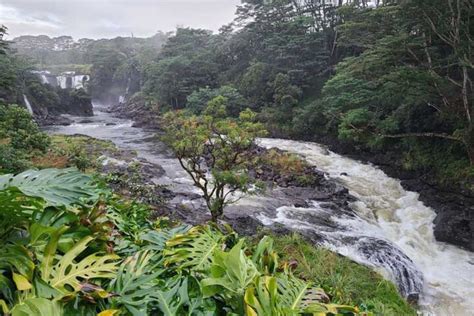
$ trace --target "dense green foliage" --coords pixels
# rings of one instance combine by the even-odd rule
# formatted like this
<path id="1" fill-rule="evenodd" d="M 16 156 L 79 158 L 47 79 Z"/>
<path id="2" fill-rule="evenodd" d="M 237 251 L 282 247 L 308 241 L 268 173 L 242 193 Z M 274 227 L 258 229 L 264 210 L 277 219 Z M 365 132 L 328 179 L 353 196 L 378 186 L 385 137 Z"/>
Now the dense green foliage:
<path id="1" fill-rule="evenodd" d="M 49 138 L 45 133 L 41 132 L 38 126 L 32 119 L 31 115 L 23 108 L 16 106 L 5 106 L 0 104 L 0 174 L 10 172 L 16 172 L 22 170 L 31 164 L 29 160 L 39 154 L 46 152 L 49 144 Z"/>
<path id="2" fill-rule="evenodd" d="M 358 309 L 350 306 L 329 304 L 329 296 L 320 288 L 293 275 L 284 262 L 280 262 L 271 238 L 265 236 L 254 247 L 231 231 L 223 232 L 215 226 L 170 226 L 163 220 L 152 223 L 147 220 L 148 214 L 143 206 L 121 202 L 93 183 L 90 177 L 70 169 L 46 169 L 42 171 L 27 171 L 16 176 L 8 175 L 0 176 L 0 199 L 2 203 L 0 245 L 3 254 L 0 260 L 0 307 L 4 313 L 16 316 L 28 314 L 55 316 L 71 314 L 92 315 L 115 315 L 119 313 L 131 315 L 294 315 L 359 314 Z"/>
<path id="3" fill-rule="evenodd" d="M 326 117 L 325 124 L 342 138 L 377 147 L 395 146 L 420 160 L 424 159 L 420 152 L 425 151 L 434 157 L 441 147 L 449 152 L 447 164 L 457 160 L 459 166 L 473 164 L 472 133 L 473 90 L 468 83 L 473 71 L 472 64 L 474 56 L 471 50 L 474 43 L 470 37 L 473 26 L 470 20 L 474 9 L 469 1 L 411 1 L 398 5 L 365 10 L 348 7 L 340 10 L 342 17 L 351 21 L 338 27 L 340 33 L 339 46 L 343 49 L 357 49 L 361 53 L 345 59 L 337 65 L 336 73 L 325 85 L 322 91 L 322 98 L 308 105 L 306 112 L 312 111 Z M 313 116 L 301 125 L 317 126 L 321 118 Z M 458 21 L 449 27 L 450 21 Z M 440 167 L 434 165 L 424 167 Z M 456 10 L 452 6 L 459 6 Z"/>
<path id="4" fill-rule="evenodd" d="M 309 139 L 336 139 L 366 151 L 388 152 L 395 157 L 394 162 L 407 168 L 433 175 L 439 180 L 457 181 L 461 179 L 472 179 L 473 145 L 472 109 L 473 105 L 473 45 L 472 36 L 474 8 L 469 0 L 403 1 L 392 0 L 376 1 L 376 6 L 368 6 L 367 1 L 342 1 L 337 5 L 319 1 L 245 1 L 238 7 L 236 20 L 222 27 L 218 35 L 201 29 L 179 28 L 160 50 L 108 54 L 106 60 L 98 58 L 96 68 L 106 71 L 108 63 L 114 63 L 104 78 L 119 78 L 119 71 L 136 84 L 134 92 L 140 90 L 150 105 L 165 109 L 188 108 L 198 115 L 212 98 L 221 95 L 227 97 L 229 115 L 236 116 L 246 106 L 259 113 L 259 118 L 273 135 Z"/>

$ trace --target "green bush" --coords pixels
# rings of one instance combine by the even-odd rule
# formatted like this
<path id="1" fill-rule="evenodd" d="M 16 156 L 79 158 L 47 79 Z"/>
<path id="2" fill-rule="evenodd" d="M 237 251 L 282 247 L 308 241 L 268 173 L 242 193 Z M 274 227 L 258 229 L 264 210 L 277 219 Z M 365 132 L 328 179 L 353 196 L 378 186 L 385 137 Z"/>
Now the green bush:
<path id="1" fill-rule="evenodd" d="M 50 140 L 48 136 L 40 130 L 38 126 L 33 120 L 30 114 L 24 109 L 16 105 L 5 106 L 0 104 L 0 150 L 2 153 L 0 160 L 0 173 L 11 172 L 16 172 L 20 171 L 29 165 L 28 160 L 34 157 L 39 153 L 44 153 L 48 148 L 50 144 Z"/>

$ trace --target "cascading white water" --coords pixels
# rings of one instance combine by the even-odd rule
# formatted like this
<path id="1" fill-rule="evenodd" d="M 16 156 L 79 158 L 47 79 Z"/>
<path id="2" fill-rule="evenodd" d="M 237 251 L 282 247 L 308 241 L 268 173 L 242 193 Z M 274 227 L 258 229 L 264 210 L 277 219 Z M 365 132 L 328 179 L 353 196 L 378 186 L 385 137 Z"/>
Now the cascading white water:
<path id="1" fill-rule="evenodd" d="M 33 109 L 26 95 L 24 94 L 23 93 L 23 97 L 25 105 L 29 113 L 32 115 L 34 114 Z"/>
<path id="2" fill-rule="evenodd" d="M 389 177 L 381 170 L 371 165 L 362 163 L 336 154 L 315 143 L 311 143 L 278 139 L 260 139 L 260 145 L 269 148 L 274 147 L 301 155 L 309 162 L 339 181 L 359 200 L 351 205 L 357 213 L 356 217 L 333 218 L 337 222 L 348 229 L 344 232 L 326 233 L 328 247 L 357 261 L 373 266 L 373 261 L 368 260 L 367 253 L 361 253 L 360 243 L 366 238 L 375 238 L 389 242 L 385 246 L 392 244 L 397 247 L 412 260 L 416 268 L 422 272 L 424 280 L 420 305 L 424 315 L 474 315 L 474 255 L 457 247 L 435 241 L 433 230 L 434 211 L 419 201 L 417 193 L 404 190 L 398 180 Z M 279 209 L 276 219 L 263 218 L 263 220 L 277 222 L 294 227 L 295 225 L 302 229 L 314 229 L 310 224 L 303 225 L 298 219 L 299 213 L 309 209 L 285 207 Z M 343 237 L 354 238 L 354 246 L 336 242 Z M 391 261 L 386 267 L 398 262 L 402 265 L 405 258 L 387 258 Z M 378 256 L 375 261 L 382 261 L 386 259 Z"/>
<path id="3" fill-rule="evenodd" d="M 89 76 L 87 75 L 75 75 L 71 77 L 72 79 L 72 88 L 77 89 L 84 88 L 84 82 L 89 80 Z"/>
<path id="4" fill-rule="evenodd" d="M 49 82 L 45 74 L 40 74 L 40 78 L 41 78 L 43 84 L 48 84 Z"/>
<path id="5" fill-rule="evenodd" d="M 129 77 L 128 76 L 126 89 L 125 91 L 125 95 L 128 96 L 130 89 L 131 82 L 131 78 Z"/>
<path id="6" fill-rule="evenodd" d="M 63 89 L 69 88 L 76 89 L 85 88 L 84 83 L 90 80 L 90 75 L 77 75 L 73 72 L 66 72 L 62 74 L 55 77 L 53 76 L 45 76 L 50 73 L 46 72 L 37 72 L 39 75 L 43 83 L 46 83 L 59 86 Z"/>
<path id="7" fill-rule="evenodd" d="M 57 80 L 58 86 L 62 88 L 62 89 L 66 89 L 67 87 L 67 79 L 68 77 L 63 75 L 55 77 L 57 78 Z"/>
<path id="8" fill-rule="evenodd" d="M 397 283 L 403 294 L 421 293 L 420 304 L 424 315 L 448 316 L 453 315 L 474 315 L 474 303 L 469 300 L 474 296 L 474 259 L 473 254 L 456 247 L 434 241 L 432 220 L 436 214 L 418 200 L 418 194 L 404 190 L 398 180 L 391 178 L 375 167 L 330 152 L 318 144 L 276 139 L 261 139 L 260 144 L 266 147 L 275 147 L 302 155 L 310 162 L 344 185 L 359 200 L 351 204 L 354 211 L 342 209 L 323 201 L 312 201 L 308 207 L 293 207 L 291 199 L 275 206 L 267 201 L 267 197 L 253 196 L 241 200 L 243 207 L 237 206 L 237 212 L 245 212 L 262 220 L 264 224 L 280 223 L 294 230 L 305 231 L 310 238 L 314 235 L 320 236 L 327 247 L 360 262 L 373 267 Z M 88 124 L 81 122 L 84 118 L 75 118 L 77 123 L 67 126 L 52 126 L 49 132 L 65 134 L 84 134 L 94 137 L 113 141 L 118 147 L 136 151 L 140 158 L 161 166 L 166 171 L 159 183 L 169 185 L 175 193 L 184 192 L 198 193 L 176 160 L 167 154 L 163 146 L 156 142 L 143 141 L 153 136 L 152 132 L 132 127 L 132 121 L 115 118 L 101 107 L 95 104 L 95 115 Z M 189 203 L 198 203 L 196 199 Z"/>

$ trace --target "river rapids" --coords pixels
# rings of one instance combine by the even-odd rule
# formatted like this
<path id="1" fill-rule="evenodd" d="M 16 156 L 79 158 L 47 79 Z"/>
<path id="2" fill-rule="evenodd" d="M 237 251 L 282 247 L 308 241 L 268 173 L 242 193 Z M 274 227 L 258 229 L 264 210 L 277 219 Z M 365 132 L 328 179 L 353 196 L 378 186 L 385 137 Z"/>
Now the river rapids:
<path id="1" fill-rule="evenodd" d="M 257 207 L 253 216 L 258 219 L 265 225 L 272 225 L 276 223 L 306 234 L 316 233 L 323 236 L 323 246 L 361 263 L 372 267 L 397 284 L 401 293 L 407 297 L 419 295 L 420 313 L 424 315 L 474 315 L 474 257 L 473 253 L 436 241 L 433 232 L 433 220 L 436 213 L 420 201 L 417 193 L 404 190 L 399 180 L 391 178 L 378 168 L 328 151 L 325 147 L 314 143 L 277 139 L 259 139 L 260 146 L 269 148 L 274 147 L 300 155 L 323 172 L 330 178 L 346 187 L 357 200 L 351 203 L 352 214 L 341 212 L 320 202 L 310 200 L 309 207 L 296 207 L 290 204 L 277 207 L 270 212 L 259 212 Z M 89 119 L 68 116 L 75 122 L 69 126 L 53 126 L 45 128 L 49 133 L 68 134 L 82 134 L 114 142 L 119 148 L 133 150 L 141 157 L 152 163 L 161 165 L 167 173 L 157 181 L 161 184 L 168 184 L 173 191 L 182 191 L 197 192 L 192 183 L 175 159 L 171 157 L 164 145 L 150 139 L 154 132 L 132 127 L 130 120 L 116 118 L 105 111 L 105 107 L 94 105 L 95 116 Z M 259 203 L 259 199 L 254 198 L 251 203 Z"/>

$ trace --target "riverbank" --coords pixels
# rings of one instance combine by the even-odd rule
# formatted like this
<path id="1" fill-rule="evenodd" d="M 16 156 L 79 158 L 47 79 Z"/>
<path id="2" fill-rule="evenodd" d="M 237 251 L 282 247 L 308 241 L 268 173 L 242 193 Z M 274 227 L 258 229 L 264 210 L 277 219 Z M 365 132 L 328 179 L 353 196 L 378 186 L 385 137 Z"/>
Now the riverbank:
<path id="1" fill-rule="evenodd" d="M 434 235 L 436 240 L 461 247 L 470 251 L 474 251 L 474 193 L 461 184 L 443 184 L 436 180 L 431 174 L 418 171 L 407 170 L 399 163 L 401 159 L 394 158 L 395 153 L 389 152 L 373 152 L 359 148 L 330 137 L 322 137 L 316 139 L 302 139 L 327 145 L 328 149 L 337 153 L 365 163 L 370 163 L 378 167 L 391 177 L 399 179 L 404 189 L 418 193 L 421 201 L 436 212 L 436 216 L 433 221 L 434 227 Z M 134 126 L 148 128 L 159 128 L 159 116 L 158 112 L 148 107 L 142 98 L 138 97 L 125 103 L 111 107 L 111 111 L 120 118 L 131 118 L 134 122 Z"/>
<path id="2" fill-rule="evenodd" d="M 348 201 L 348 207 L 333 202 L 344 202 L 343 198 L 335 196 L 327 200 L 321 195 L 311 196 L 315 189 L 287 188 L 277 187 L 263 195 L 247 197 L 226 210 L 227 221 L 239 223 L 238 231 L 246 230 L 251 234 L 261 229 L 271 229 L 281 233 L 298 232 L 313 244 L 319 244 L 384 274 L 388 278 L 394 281 L 404 295 L 414 299 L 419 295 L 422 310 L 441 315 L 463 315 L 474 309 L 466 299 L 471 296 L 472 280 L 462 276 L 469 275 L 472 268 L 470 255 L 455 247 L 435 242 L 433 235 L 432 222 L 435 216 L 433 211 L 422 204 L 415 193 L 404 190 L 396 179 L 392 179 L 376 168 L 332 153 L 318 144 L 276 139 L 261 139 L 260 144 L 268 148 L 275 147 L 298 154 L 324 172 L 324 177 L 343 188 L 348 187 L 352 194 L 356 194 L 357 201 Z M 210 216 L 202 205 L 199 193 L 173 156 L 162 143 L 153 138 L 156 130 L 133 127 L 135 123 L 128 119 L 116 118 L 104 108 L 96 107 L 96 115 L 87 122 L 80 118 L 73 118 L 76 122 L 70 126 L 60 126 L 52 127 L 51 133 L 76 134 L 86 134 L 93 137 L 113 141 L 118 147 L 136 152 L 139 159 L 144 159 L 163 168 L 164 174 L 152 180 L 155 184 L 164 185 L 176 195 L 169 202 L 169 209 L 161 208 L 161 214 L 180 216 L 190 221 L 206 220 Z"/>
<path id="3" fill-rule="evenodd" d="M 111 121 L 93 118 L 89 123 L 75 123 L 69 127 L 62 126 L 52 127 L 57 135 L 58 131 L 68 132 L 71 136 L 54 136 L 56 144 L 80 146 L 85 153 L 95 160 L 96 172 L 101 173 L 106 181 L 117 193 L 126 198 L 137 199 L 153 208 L 153 217 L 166 216 L 173 220 L 194 224 L 201 224 L 209 219 L 209 215 L 197 193 L 193 193 L 178 171 L 171 168 L 171 162 L 166 160 L 161 149 L 154 157 L 144 158 L 146 154 L 145 150 L 156 144 L 151 137 L 143 139 L 143 143 L 132 149 L 129 142 L 129 132 L 133 131 L 136 137 L 151 136 L 139 128 L 131 128 L 131 122 L 113 119 L 116 125 L 111 125 Z M 377 315 L 415 315 L 414 309 L 404 301 L 393 284 L 371 268 L 319 247 L 315 247 L 301 241 L 291 246 L 292 251 L 283 256 L 285 261 L 304 265 L 308 264 L 297 254 L 306 253 L 313 256 L 317 254 L 321 264 L 326 265 L 327 269 L 312 275 L 301 272 L 297 273 L 306 279 L 313 281 L 331 291 L 330 296 L 341 303 L 353 304 L 367 308 Z M 325 179 L 322 174 L 318 174 L 318 188 L 305 188 L 291 186 L 270 188 L 264 195 L 252 197 L 240 204 L 234 205 L 227 210 L 223 221 L 228 223 L 238 232 L 252 237 L 259 233 L 271 233 L 277 236 L 291 235 L 293 231 L 282 225 L 263 225 L 259 219 L 255 218 L 255 214 L 265 214 L 269 217 L 274 217 L 278 208 L 295 204 L 305 208 L 309 199 L 318 199 L 334 208 L 334 213 L 343 208 L 347 214 L 352 214 L 348 204 L 352 199 L 343 187 Z M 103 141 L 108 137 L 105 133 L 115 135 L 119 128 L 125 137 L 119 145 L 111 146 L 111 141 Z M 318 236 L 302 231 L 307 240 L 311 240 L 313 245 L 324 240 L 324 233 Z M 320 217 L 321 226 L 329 225 L 338 230 L 337 224 L 328 217 Z M 100 133 L 101 141 L 86 136 L 76 135 L 81 130 L 86 134 Z M 369 295 L 359 295 L 354 289 L 363 286 Z M 286 237 L 276 237 L 279 247 L 284 247 Z M 161 183 L 175 171 L 177 172 L 165 187 Z M 336 278 L 334 273 L 345 276 L 343 280 Z"/>

